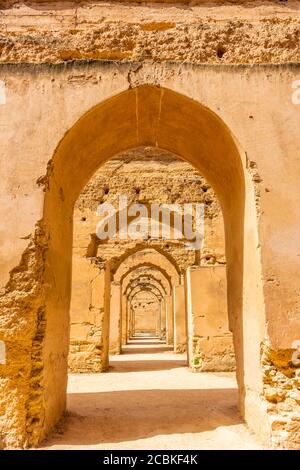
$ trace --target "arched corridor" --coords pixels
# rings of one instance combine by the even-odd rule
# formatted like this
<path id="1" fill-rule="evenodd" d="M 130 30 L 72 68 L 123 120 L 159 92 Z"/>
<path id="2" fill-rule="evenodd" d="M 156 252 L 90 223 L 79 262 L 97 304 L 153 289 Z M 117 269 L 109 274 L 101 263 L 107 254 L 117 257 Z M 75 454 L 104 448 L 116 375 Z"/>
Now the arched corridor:
<path id="1" fill-rule="evenodd" d="M 222 384 L 231 388 L 227 400 L 221 400 L 212 424 L 207 424 L 208 433 L 212 433 L 209 446 L 216 447 L 220 444 L 214 430 L 223 425 L 233 425 L 233 440 L 223 444 L 226 449 L 243 444 L 249 437 L 237 409 L 237 387 L 234 374 L 235 364 L 231 334 L 228 329 L 226 291 L 218 286 L 215 294 L 218 301 L 209 307 L 212 317 L 204 320 L 204 310 L 200 306 L 202 321 L 199 331 L 193 325 L 189 339 L 187 328 L 187 278 L 195 275 L 187 271 L 188 267 L 215 272 L 217 267 L 225 274 L 224 236 L 222 214 L 212 189 L 193 167 L 166 152 L 140 148 L 117 157 L 99 169 L 82 193 L 75 208 L 74 249 L 81 269 L 74 267 L 71 308 L 71 346 L 69 361 L 71 373 L 69 377 L 68 416 L 61 426 L 65 429 L 61 444 L 54 444 L 68 447 L 66 440 L 70 439 L 70 448 L 77 448 L 76 441 L 72 444 L 78 423 L 86 436 L 86 445 L 129 447 L 166 446 L 175 448 L 180 438 L 185 444 L 190 439 L 190 446 L 208 443 L 202 412 L 213 405 L 209 398 L 211 390 L 206 388 L 208 379 L 213 384 L 215 379 L 200 375 L 197 379 L 191 371 L 228 371 L 220 378 L 215 374 L 216 399 L 222 395 Z M 115 201 L 121 192 L 133 203 L 142 202 L 148 208 L 152 202 L 172 202 L 168 209 L 181 211 L 178 201 L 178 182 L 185 181 L 187 177 L 190 185 L 189 194 L 180 194 L 181 202 L 193 204 L 201 202 L 205 204 L 205 242 L 200 250 L 187 249 L 185 238 L 154 238 L 122 239 L 116 225 L 116 236 L 102 240 L 96 236 L 88 237 L 96 226 L 95 213 L 89 209 L 97 194 L 102 194 L 102 205 Z M 79 335 L 80 328 L 84 332 L 87 326 L 82 301 L 96 276 L 96 270 L 107 265 L 110 273 L 108 328 L 109 350 L 104 344 L 105 336 L 93 338 L 95 349 L 91 349 L 92 341 Z M 106 402 L 105 395 L 111 402 L 111 411 L 104 422 L 103 406 Z M 123 429 L 119 419 L 128 420 L 129 414 L 135 422 L 132 430 L 128 425 Z M 166 188 L 161 187 L 159 180 L 166 165 L 170 168 L 165 178 Z M 88 409 L 99 408 L 99 422 L 94 414 L 91 420 L 85 402 L 89 402 Z M 136 169 L 143 164 L 143 175 L 148 170 L 150 177 L 142 181 Z M 140 227 L 153 223 L 150 212 L 148 218 L 139 221 Z M 98 392 L 84 393 L 86 380 Z M 110 385 L 111 398 L 101 391 L 106 382 Z M 244 437 L 239 444 L 233 443 L 241 429 Z M 167 216 L 172 229 L 176 219 L 174 213 Z M 156 220 L 162 233 L 166 228 L 159 216 Z M 88 298 L 98 295 L 101 284 L 96 284 L 96 295 L 92 291 Z M 159 411 L 150 418 L 150 410 L 158 407 Z M 117 221 L 124 216 L 125 209 L 117 214 Z M 94 382 L 86 372 L 96 372 Z M 96 320 L 89 325 L 91 331 L 97 327 Z M 137 188 L 133 197 L 127 188 Z M 250 437 L 251 445 L 255 447 L 259 444 Z M 114 179 L 106 180 L 112 170 Z M 105 183 L 105 192 L 101 193 L 103 179 Z M 220 331 L 222 315 L 225 327 Z M 176 425 L 172 420 L 182 415 Z M 205 321 L 210 328 L 209 332 L 205 331 Z M 185 403 L 183 410 L 179 411 L 180 403 Z M 112 212 L 107 223 L 111 223 L 113 216 Z M 194 412 L 198 401 L 199 413 Z M 93 265 L 92 271 L 83 267 Z M 190 413 L 196 416 L 190 421 Z M 197 400 L 198 391 L 202 400 Z M 176 389 L 172 388 L 177 379 Z M 220 309 L 220 301 L 225 302 Z"/>
<path id="2" fill-rule="evenodd" d="M 260 447 L 247 431 L 255 432 L 262 443 L 269 442 L 273 432 L 272 423 L 264 394 L 268 377 L 267 360 L 263 354 L 267 324 L 264 299 L 257 191 L 247 158 L 230 129 L 219 115 L 199 102 L 169 88 L 147 84 L 131 88 L 101 101 L 72 124 L 59 143 L 47 168 L 47 175 L 40 182 L 44 190 L 42 216 L 37 223 L 29 251 L 25 251 L 21 262 L 36 280 L 32 291 L 27 276 L 22 276 L 25 294 L 12 311 L 16 321 L 15 336 L 8 339 L 9 358 L 14 357 L 14 368 L 4 368 L 5 386 L 18 391 L 15 400 L 7 404 L 5 413 L 13 418 L 4 430 L 7 446 L 39 447 L 68 411 L 61 438 L 53 437 L 52 445 L 125 445 L 178 446 L 178 433 L 186 446 L 220 447 L 225 427 L 228 441 L 223 444 L 224 448 Z M 11 270 L 9 287 L 18 286 L 19 269 Z M 86 438 L 86 443 L 75 443 L 78 429 Z M 282 408 L 274 406 L 271 411 L 280 413 Z M 124 173 L 133 168 L 134 177 Z M 6 312 L 6 322 L 11 321 L 10 313 Z M 3 300 L 10 301 L 8 290 Z M 149 419 L 140 422 L 144 413 Z M 140 177 L 142 167 L 146 177 Z"/>
<path id="3" fill-rule="evenodd" d="M 97 356 L 81 341 L 81 352 L 72 346 L 79 346 L 78 328 L 83 323 L 73 323 L 73 310 L 82 315 L 82 302 L 77 309 L 77 291 L 71 305 L 71 350 L 69 358 L 71 373 L 69 377 L 68 416 L 61 425 L 64 431 L 62 438 L 55 437 L 44 445 L 53 448 L 78 448 L 76 441 L 77 426 L 84 430 L 86 437 L 85 448 L 91 445 L 101 448 L 146 448 L 150 446 L 172 448 L 189 446 L 218 447 L 223 437 L 217 437 L 219 427 L 233 426 L 232 440 L 222 444 L 225 449 L 247 445 L 254 448 L 259 445 L 249 434 L 241 420 L 237 406 L 237 386 L 234 373 L 235 365 L 231 334 L 228 329 L 226 291 L 221 291 L 219 278 L 215 295 L 219 301 L 209 307 L 212 317 L 205 322 L 203 306 L 198 311 L 203 320 L 198 332 L 194 326 L 189 339 L 187 328 L 186 280 L 205 268 L 211 274 L 218 268 L 225 274 L 224 236 L 222 214 L 212 189 L 193 167 L 166 152 L 140 148 L 117 157 L 99 169 L 82 193 L 75 208 L 74 248 L 80 247 L 80 267 L 84 258 L 85 265 L 103 266 L 104 261 L 110 268 L 109 347 L 96 372 L 106 372 L 106 374 L 87 375 L 97 363 Z M 122 239 L 117 230 L 117 236 L 101 240 L 93 236 L 93 249 L 85 249 L 95 225 L 94 213 L 89 210 L 96 194 L 101 194 L 102 180 L 106 181 L 102 204 L 115 201 L 120 192 L 134 203 L 141 202 L 149 208 L 151 202 L 174 202 L 169 208 L 178 210 L 178 183 L 189 181 L 189 194 L 180 194 L 181 202 L 190 203 L 205 202 L 205 242 L 200 250 L 187 249 L 185 238 L 155 238 Z M 80 268 L 73 279 L 73 291 L 82 283 L 84 270 Z M 80 299 L 96 274 L 94 268 L 80 290 Z M 211 412 L 214 417 L 211 423 L 203 424 L 204 412 Z M 169 168 L 165 178 L 166 189 L 159 181 L 167 164 Z M 213 384 L 216 388 L 213 392 L 215 399 L 220 401 L 216 411 L 211 396 Z M 215 375 L 192 374 L 196 371 L 213 370 Z M 152 221 L 151 216 L 140 222 L 141 228 Z M 228 397 L 222 400 L 223 386 L 228 388 Z M 143 164 L 144 182 L 137 170 Z M 132 197 L 128 188 L 138 188 Z M 106 385 L 111 388 L 102 394 L 102 387 Z M 112 171 L 114 179 L 105 180 Z M 169 219 L 174 226 L 176 214 Z M 225 327 L 220 331 L 222 315 Z M 204 331 L 205 323 L 212 330 Z M 194 274 L 186 270 L 193 266 Z M 215 371 L 224 371 L 219 377 Z M 133 425 L 128 426 L 129 415 Z M 165 229 L 158 218 L 161 230 Z M 225 302 L 220 309 L 220 301 Z M 159 409 L 152 414 L 150 410 Z"/>
<path id="4" fill-rule="evenodd" d="M 66 370 L 66 354 L 69 347 L 68 330 L 70 301 L 71 329 L 71 355 L 77 356 L 73 370 L 107 371 L 109 366 L 109 340 L 112 275 L 120 281 L 127 272 L 147 264 L 158 267 L 171 279 L 173 292 L 165 298 L 166 340 L 171 345 L 174 341 L 175 298 L 173 294 L 182 281 L 180 274 L 167 257 L 157 253 L 161 258 L 158 263 L 152 262 L 153 254 L 140 251 L 129 256 L 128 267 L 125 260 L 115 266 L 94 256 L 91 260 L 75 254 L 72 259 L 73 209 L 81 191 L 98 168 L 107 160 L 127 150 L 147 146 L 166 150 L 186 160 L 207 179 L 215 191 L 222 208 L 225 230 L 228 306 L 229 323 L 234 338 L 240 403 L 243 414 L 246 405 L 250 425 L 250 409 L 260 393 L 261 385 L 257 380 L 251 383 L 255 370 L 259 375 L 260 319 L 263 312 L 256 309 L 257 316 L 247 314 L 243 305 L 250 306 L 260 295 L 253 296 L 253 289 L 260 290 L 259 277 L 253 279 L 253 263 L 259 263 L 255 243 L 244 250 L 244 231 L 250 223 L 251 232 L 256 233 L 255 203 L 251 189 L 246 190 L 249 178 L 245 166 L 246 161 L 230 131 L 219 117 L 199 103 L 171 90 L 147 85 L 124 92 L 100 104 L 84 115 L 66 134 L 58 146 L 49 167 L 49 181 L 45 196 L 43 220 L 49 241 L 45 259 L 44 279 L 45 327 L 42 336 L 38 335 L 36 347 L 44 359 L 41 380 L 43 384 L 38 395 L 33 398 L 32 407 L 37 411 L 29 418 L 27 438 L 29 446 L 38 443 L 56 423 L 65 410 L 67 377 Z M 224 267 L 205 267 L 199 274 L 197 266 L 191 268 L 189 263 L 184 281 L 185 299 L 179 312 L 185 321 L 187 334 L 186 343 L 190 366 L 196 370 L 202 366 L 201 344 L 205 337 L 198 337 L 197 328 L 203 321 L 193 315 L 193 292 L 199 299 L 199 289 L 212 290 L 207 283 L 222 284 L 221 301 L 215 296 L 209 297 L 224 312 L 224 292 L 226 296 L 226 275 Z M 258 337 L 247 342 L 247 336 L 243 334 L 245 322 L 250 321 Z M 251 371 L 244 368 L 250 365 L 244 358 L 246 352 L 251 355 Z M 247 255 L 251 256 L 251 273 L 247 274 Z M 114 238 L 116 232 L 114 224 L 107 229 Z M 214 345 L 203 345 L 209 356 Z M 45 411 L 42 421 L 38 410 L 41 405 Z M 135 260 L 141 252 L 143 257 L 140 262 Z M 110 192 L 107 186 L 103 188 L 104 195 Z M 244 393 L 250 390 L 251 402 Z M 244 219 L 245 210 L 252 215 Z M 76 324 L 71 324 L 75 314 Z M 75 328 L 76 340 L 72 341 Z M 106 215 L 97 209 L 97 214 Z M 197 286 L 193 289 L 193 278 Z M 243 284 L 245 275 L 248 283 Z"/>

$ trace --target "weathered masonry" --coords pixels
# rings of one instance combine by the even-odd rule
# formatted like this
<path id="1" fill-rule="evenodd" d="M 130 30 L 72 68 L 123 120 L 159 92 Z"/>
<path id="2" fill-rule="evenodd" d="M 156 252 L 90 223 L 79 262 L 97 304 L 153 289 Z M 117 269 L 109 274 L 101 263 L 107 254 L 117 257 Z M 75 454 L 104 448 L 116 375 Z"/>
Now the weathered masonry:
<path id="1" fill-rule="evenodd" d="M 236 368 L 241 413 L 251 429 L 270 447 L 296 449 L 300 448 L 300 376 L 298 347 L 300 338 L 299 153 L 300 104 L 298 86 L 300 78 L 299 1 L 235 2 L 209 4 L 204 0 L 186 8 L 185 2 L 145 4 L 128 2 L 0 2 L 0 136 L 1 150 L 0 223 L 1 294 L 0 303 L 0 390 L 1 441 L 6 448 L 38 446 L 65 411 L 68 363 L 72 370 L 104 371 L 108 368 L 109 349 L 118 354 L 130 335 L 145 333 L 162 337 L 178 351 L 188 349 L 189 366 L 197 371 Z M 167 161 L 167 171 L 194 172 L 201 188 L 205 184 L 218 217 L 212 217 L 207 235 L 209 251 L 183 257 L 182 245 L 154 241 L 99 244 L 94 236 L 93 186 L 108 199 L 115 180 L 106 176 L 115 163 L 130 159 L 132 166 L 143 160 L 143 171 L 149 171 L 149 152 L 153 161 Z M 142 196 L 150 203 L 154 196 L 155 181 L 147 195 L 141 180 L 135 188 L 127 187 L 134 203 Z M 187 187 L 169 192 L 178 201 Z M 182 202 L 193 202 L 196 191 L 189 192 Z M 149 312 L 146 325 L 140 310 Z M 157 183 L 157 196 L 164 194 Z"/>
<path id="2" fill-rule="evenodd" d="M 99 291 L 98 274 L 109 264 L 111 276 L 110 289 L 110 309 L 107 313 L 110 320 L 109 339 L 111 353 L 120 354 L 123 344 L 135 333 L 151 333 L 167 340 L 167 344 L 174 345 L 175 352 L 187 351 L 187 319 L 185 285 L 186 272 L 189 266 L 199 267 L 220 266 L 225 276 L 224 235 L 222 213 L 212 189 L 193 167 L 167 152 L 152 148 L 140 148 L 121 155 L 102 166 L 81 193 L 75 206 L 73 237 L 73 263 L 72 295 L 70 311 L 70 338 L 69 367 L 74 372 L 99 371 L 108 370 L 108 349 L 104 342 L 105 325 L 101 300 L 105 295 L 105 283 L 102 298 L 97 295 Z M 99 240 L 95 233 L 99 217 L 96 209 L 102 204 L 115 204 L 118 209 L 118 198 L 120 194 L 127 199 L 127 204 L 137 204 L 141 202 L 147 206 L 162 200 L 173 209 L 183 203 L 201 203 L 205 205 L 204 242 L 201 250 L 187 250 L 183 239 L 165 239 L 142 238 L 136 240 L 113 238 Z M 219 294 L 225 303 L 217 313 L 214 306 L 210 307 L 213 334 L 209 334 L 209 350 L 199 363 L 202 350 L 198 352 L 197 359 L 191 351 L 189 363 L 194 367 L 195 360 L 202 370 L 231 370 L 235 367 L 232 337 L 228 330 L 226 295 L 226 284 L 222 292 L 216 291 L 216 299 Z M 194 328 L 190 340 L 192 344 L 197 342 L 197 333 Z M 209 366 L 204 364 L 208 359 L 208 354 L 212 354 L 215 361 Z M 218 328 L 221 317 L 225 323 L 223 332 Z M 201 296 L 201 306 L 204 305 L 204 292 Z M 144 311 L 149 308 L 148 316 Z"/>

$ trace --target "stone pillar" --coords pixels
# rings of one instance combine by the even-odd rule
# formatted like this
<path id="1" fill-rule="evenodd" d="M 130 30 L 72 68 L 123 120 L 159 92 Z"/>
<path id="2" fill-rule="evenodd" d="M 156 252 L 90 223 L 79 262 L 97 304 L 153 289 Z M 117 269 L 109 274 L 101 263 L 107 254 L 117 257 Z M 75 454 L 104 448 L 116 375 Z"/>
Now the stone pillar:
<path id="1" fill-rule="evenodd" d="M 108 349 L 109 327 L 110 293 L 110 270 L 108 266 L 100 268 L 89 260 L 85 258 L 77 258 L 73 265 L 73 288 L 70 312 L 70 335 L 69 368 L 74 372 L 100 372 L 105 371 L 108 367 Z"/>
<path id="2" fill-rule="evenodd" d="M 130 305 L 130 312 L 131 324 L 130 335 L 131 337 L 134 336 L 135 330 L 135 312 L 131 304 Z"/>
<path id="3" fill-rule="evenodd" d="M 126 342 L 132 337 L 133 331 L 133 314 L 131 306 L 131 303 L 128 298 L 126 301 L 126 309 L 127 323 L 127 327 Z"/>
<path id="4" fill-rule="evenodd" d="M 174 351 L 178 353 L 186 352 L 187 346 L 187 321 L 185 299 L 185 285 L 175 286 L 173 293 L 174 313 Z"/>
<path id="5" fill-rule="evenodd" d="M 174 319 L 173 304 L 173 300 L 172 295 L 166 295 L 165 298 L 166 319 L 167 326 L 166 337 L 166 343 L 169 345 L 173 345 L 174 339 Z"/>
<path id="6" fill-rule="evenodd" d="M 191 277 L 190 272 L 191 268 L 189 266 L 186 271 L 185 282 L 185 303 L 186 307 L 187 329 L 187 360 L 190 367 L 193 360 L 193 331 L 192 310 L 192 306 L 191 283 Z"/>
<path id="7" fill-rule="evenodd" d="M 121 301 L 121 345 L 126 345 L 128 340 L 128 331 L 129 325 L 128 318 L 127 303 L 127 299 L 126 295 L 122 294 Z"/>
<path id="8" fill-rule="evenodd" d="M 118 282 L 112 282 L 111 285 L 110 315 L 110 324 L 109 347 L 109 352 L 112 354 L 120 354 L 121 352 L 121 291 L 121 284 Z"/>
<path id="9" fill-rule="evenodd" d="M 109 263 L 107 263 L 105 270 L 102 275 L 100 286 L 104 285 L 104 291 L 103 302 L 103 307 L 102 307 L 104 311 L 102 323 L 102 366 L 101 371 L 106 371 L 109 366 L 109 329 L 110 323 L 109 325 L 110 313 L 110 299 L 111 277 L 111 273 Z"/>
<path id="10" fill-rule="evenodd" d="M 126 305 L 128 306 L 126 307 L 127 309 L 128 327 L 127 332 L 127 341 L 130 339 L 133 333 L 133 319 L 131 305 L 131 303 L 128 299 Z"/>
<path id="11" fill-rule="evenodd" d="M 189 268 L 187 273 L 188 281 L 188 316 L 189 338 L 189 363 L 193 370 L 210 371 L 231 371 L 235 369 L 235 359 L 232 335 L 228 328 L 226 270 L 225 266 L 203 266 Z"/>
<path id="12" fill-rule="evenodd" d="M 156 317 L 156 323 L 155 334 L 159 339 L 161 332 L 161 313 L 160 302 L 159 300 L 158 305 Z"/>
<path id="13" fill-rule="evenodd" d="M 160 338 L 161 340 L 165 340 L 166 338 L 166 311 L 163 305 L 163 300 L 164 299 L 160 300 L 160 320 L 161 318 L 160 325 L 161 325 L 160 332 Z"/>

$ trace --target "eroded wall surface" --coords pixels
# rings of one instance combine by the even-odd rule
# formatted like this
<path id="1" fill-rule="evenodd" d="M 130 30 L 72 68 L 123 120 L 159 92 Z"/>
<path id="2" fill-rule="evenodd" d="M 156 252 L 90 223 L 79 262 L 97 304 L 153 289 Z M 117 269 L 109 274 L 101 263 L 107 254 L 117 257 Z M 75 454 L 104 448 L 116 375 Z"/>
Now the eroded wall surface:
<path id="1" fill-rule="evenodd" d="M 184 272 L 187 267 L 194 264 L 225 264 L 223 219 L 220 206 L 212 188 L 194 167 L 168 152 L 159 149 L 149 148 L 142 148 L 127 152 L 109 161 L 101 167 L 82 191 L 75 206 L 74 215 L 74 252 L 81 256 L 92 257 L 98 257 L 101 262 L 110 260 L 112 269 L 119 264 L 121 260 L 139 248 L 152 246 L 162 250 L 175 261 L 180 271 Z M 147 206 L 149 218 L 151 214 L 151 204 L 178 204 L 183 210 L 183 205 L 188 203 L 205 205 L 204 242 L 200 250 L 189 250 L 186 246 L 186 240 L 177 239 L 172 235 L 164 240 L 149 238 L 134 240 L 129 236 L 125 239 L 108 237 L 105 241 L 96 237 L 97 225 L 101 219 L 96 210 L 104 204 L 111 204 L 119 212 L 119 196 L 127 197 L 127 208 L 136 203 Z M 171 225 L 175 224 L 171 216 Z"/>
<path id="2" fill-rule="evenodd" d="M 273 63 L 292 62 L 299 59 L 299 44 L 296 40 L 299 28 L 298 1 L 281 2 L 277 1 L 263 2 L 259 1 L 215 2 L 201 1 L 188 5 L 174 5 L 162 2 L 159 6 L 150 4 L 133 6 L 128 2 L 73 2 L 51 1 L 41 6 L 41 2 L 25 2 L 3 10 L 0 20 L 6 31 L 2 40 L 0 61 L 5 62 L 25 61 L 32 63 L 55 63 L 77 59 L 92 60 L 139 61 L 152 60 L 158 62 L 180 62 L 184 60 L 194 64 L 209 63 L 219 63 L 222 59 L 228 63 Z"/>
<path id="3" fill-rule="evenodd" d="M 189 269 L 191 302 L 189 314 L 191 316 L 190 323 L 193 326 L 189 332 L 189 341 L 191 342 L 189 359 L 190 365 L 194 370 L 211 371 L 226 371 L 235 370 L 235 358 L 232 337 L 228 324 L 227 298 L 226 271 L 225 267 L 193 267 Z"/>

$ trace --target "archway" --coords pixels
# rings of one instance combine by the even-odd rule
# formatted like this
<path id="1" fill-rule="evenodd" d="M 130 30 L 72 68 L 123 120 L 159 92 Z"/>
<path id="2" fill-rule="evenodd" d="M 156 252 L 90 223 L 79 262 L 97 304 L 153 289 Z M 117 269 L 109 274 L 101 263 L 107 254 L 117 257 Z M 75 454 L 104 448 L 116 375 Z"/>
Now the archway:
<path id="1" fill-rule="evenodd" d="M 43 222 L 49 242 L 44 265 L 44 288 L 40 311 L 44 312 L 38 320 L 42 327 L 34 346 L 40 352 L 42 364 L 39 380 L 40 392 L 36 396 L 29 390 L 26 402 L 36 409 L 35 420 L 31 414 L 20 433 L 25 438 L 26 430 L 30 429 L 27 440 L 29 445 L 36 445 L 56 423 L 65 409 L 66 395 L 72 241 L 72 215 L 74 203 L 81 189 L 100 165 L 108 159 L 124 150 L 141 146 L 152 146 L 165 149 L 190 162 L 203 174 L 214 189 L 222 206 L 225 228 L 228 283 L 228 310 L 234 337 L 241 408 L 249 424 L 258 427 L 258 417 L 265 418 L 259 407 L 259 394 L 261 390 L 260 369 L 260 344 L 263 337 L 263 309 L 259 253 L 257 249 L 257 225 L 254 192 L 246 167 L 246 157 L 240 150 L 230 131 L 219 117 L 200 104 L 171 90 L 152 86 L 141 86 L 122 93 L 100 104 L 88 112 L 72 127 L 59 144 L 48 169 L 48 188 L 45 195 L 44 215 Z M 256 420 L 250 420 L 254 409 Z M 251 336 L 246 334 L 251 329 Z"/>
<path id="2" fill-rule="evenodd" d="M 122 320 L 121 319 L 122 328 L 126 328 L 126 333 L 129 328 L 130 322 L 128 318 L 128 301 L 134 290 L 146 286 L 152 286 L 158 289 L 159 293 L 160 309 L 159 332 L 160 339 L 166 339 L 168 325 L 166 321 L 165 300 L 167 296 L 171 297 L 172 291 L 172 287 L 171 280 L 165 276 L 159 268 L 144 266 L 130 272 L 125 276 L 123 278 L 122 286 L 123 290 L 124 302 L 122 302 L 121 314 Z M 125 344 L 128 336 L 123 334 L 123 339 L 122 343 Z"/>
<path id="3" fill-rule="evenodd" d="M 169 256 L 166 256 L 165 252 L 152 247 L 147 249 L 143 248 L 132 253 L 127 254 L 127 256 L 123 258 L 122 263 L 118 264 L 114 272 L 114 280 L 124 283 L 126 278 L 137 271 L 142 269 L 147 270 L 145 269 L 155 270 L 161 273 L 161 274 L 168 283 L 171 290 L 172 286 L 172 282 L 180 283 L 180 275 L 179 270 L 173 258 Z"/>
<path id="4" fill-rule="evenodd" d="M 151 284 L 134 287 L 128 294 L 128 300 L 130 307 L 130 315 L 128 319 L 128 333 L 129 341 L 134 337 L 138 335 L 142 336 L 146 334 L 159 338 L 160 334 L 160 306 L 163 296 L 159 288 Z"/>
<path id="5" fill-rule="evenodd" d="M 167 294 L 167 288 L 160 279 L 159 279 L 152 274 L 148 274 L 147 272 L 143 275 L 140 274 L 136 277 L 134 277 L 129 279 L 124 291 L 122 292 L 126 295 L 128 291 L 137 285 L 142 284 L 147 282 L 148 283 L 156 286 L 159 287 L 164 294 Z"/>
<path id="6" fill-rule="evenodd" d="M 124 281 L 132 274 L 141 269 L 149 269 L 156 270 L 165 279 L 169 286 L 169 292 L 166 298 L 167 303 L 165 308 L 169 310 L 167 321 L 167 342 L 171 345 L 174 341 L 174 326 L 173 303 L 172 295 L 175 285 L 179 285 L 180 281 L 180 271 L 176 262 L 172 256 L 165 253 L 162 249 L 155 247 L 145 247 L 142 245 L 137 245 L 134 249 L 129 251 L 123 255 L 118 263 L 114 263 L 113 275 L 113 282 L 119 284 L 122 290 L 124 285 Z M 123 298 L 119 309 L 110 312 L 110 322 L 112 335 L 110 336 L 111 342 L 111 351 L 121 352 L 121 348 L 117 346 L 121 343 L 115 338 L 122 336 L 121 344 L 125 344 L 128 339 L 127 331 L 128 329 L 128 322 L 127 301 L 125 306 Z M 117 320 L 120 316 L 122 321 Z"/>

